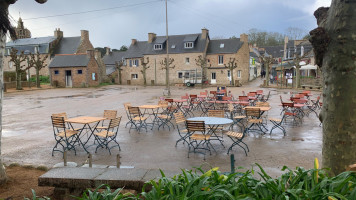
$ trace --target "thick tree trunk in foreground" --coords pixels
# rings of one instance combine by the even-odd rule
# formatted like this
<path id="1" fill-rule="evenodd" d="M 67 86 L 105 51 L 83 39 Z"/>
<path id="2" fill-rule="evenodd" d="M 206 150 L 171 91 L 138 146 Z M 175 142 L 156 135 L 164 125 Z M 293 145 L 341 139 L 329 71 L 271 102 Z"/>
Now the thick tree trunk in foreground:
<path id="1" fill-rule="evenodd" d="M 323 123 L 323 138 L 322 159 L 323 167 L 329 167 L 335 175 L 346 170 L 347 166 L 356 162 L 356 44 L 356 0 L 343 1 L 337 0 L 333 0 L 330 8 L 319 8 L 314 14 L 317 18 L 319 27 L 310 32 L 312 36 L 311 41 L 313 45 L 317 63 L 322 70 L 324 81 L 323 94 L 324 98 L 323 103 L 323 108 L 320 117 Z"/>
<path id="2" fill-rule="evenodd" d="M 5 183 L 7 178 L 6 174 L 5 169 L 2 162 L 1 146 L 2 128 L 2 113 L 3 95 L 3 56 L 4 52 L 5 44 L 6 39 L 5 34 L 2 33 L 2 31 L 0 31 L 0 184 Z"/>

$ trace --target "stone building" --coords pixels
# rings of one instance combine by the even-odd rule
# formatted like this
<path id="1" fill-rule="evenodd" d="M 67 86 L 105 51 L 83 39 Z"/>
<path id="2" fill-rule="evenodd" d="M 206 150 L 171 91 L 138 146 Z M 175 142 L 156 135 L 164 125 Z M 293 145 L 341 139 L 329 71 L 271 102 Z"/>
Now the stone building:
<path id="1" fill-rule="evenodd" d="M 100 72 L 99 74 L 100 69 L 97 60 L 95 59 L 94 50 L 87 50 L 87 53 L 67 54 L 57 54 L 52 61 L 49 66 L 51 77 L 52 85 L 60 87 L 81 87 L 96 86 L 100 84 L 99 78 Z"/>
<path id="2" fill-rule="evenodd" d="M 230 58 L 236 58 L 237 67 L 234 71 L 234 78 L 242 83 L 248 82 L 249 59 L 248 36 L 242 33 L 241 38 L 221 40 L 210 40 L 208 29 L 202 29 L 202 33 L 179 35 L 170 35 L 167 42 L 166 36 L 157 36 L 153 33 L 148 33 L 148 41 L 138 41 L 133 38 L 129 48 L 125 53 L 119 54 L 113 59 L 117 61 L 124 60 L 124 64 L 122 72 L 122 84 L 129 84 L 142 85 L 144 81 L 142 69 L 142 58 L 145 62 L 149 61 L 148 66 L 150 67 L 146 71 L 147 85 L 165 85 L 166 81 L 166 74 L 165 65 L 161 64 L 166 58 L 167 47 L 169 54 L 169 58 L 174 60 L 169 69 L 170 84 L 181 84 L 187 82 L 187 77 L 196 72 L 200 78 L 202 73 L 202 68 L 197 64 L 196 60 L 200 56 L 207 61 L 206 68 L 204 72 L 206 81 L 211 84 L 226 85 L 230 84 L 229 71 L 225 66 Z M 104 57 L 106 68 L 110 67 L 109 56 Z M 222 56 L 226 59 L 219 60 Z"/>
<path id="3" fill-rule="evenodd" d="M 54 58 L 56 54 L 71 54 L 86 53 L 87 50 L 94 49 L 89 39 L 89 32 L 86 30 L 81 30 L 81 36 L 73 37 L 64 37 L 62 32 L 59 28 L 54 31 L 54 36 L 30 38 L 17 39 L 13 41 L 6 43 L 5 51 L 5 55 L 3 61 L 4 71 L 15 71 L 15 68 L 10 60 L 11 59 L 9 55 L 12 47 L 18 50 L 18 54 L 23 51 L 26 54 L 37 54 L 38 51 L 41 56 L 45 57 L 46 55 L 48 56 L 45 62 L 46 66 L 40 70 L 40 75 L 44 75 L 46 76 L 50 75 L 48 66 Z M 30 68 L 30 74 L 33 75 L 35 74 L 35 68 Z M 21 64 L 27 67 L 27 63 L 26 61 Z"/>
<path id="4" fill-rule="evenodd" d="M 28 29 L 24 27 L 24 24 L 21 18 L 21 16 L 18 21 L 18 24 L 16 28 L 15 29 L 16 34 L 17 38 L 17 39 L 30 38 L 31 38 L 31 33 Z"/>

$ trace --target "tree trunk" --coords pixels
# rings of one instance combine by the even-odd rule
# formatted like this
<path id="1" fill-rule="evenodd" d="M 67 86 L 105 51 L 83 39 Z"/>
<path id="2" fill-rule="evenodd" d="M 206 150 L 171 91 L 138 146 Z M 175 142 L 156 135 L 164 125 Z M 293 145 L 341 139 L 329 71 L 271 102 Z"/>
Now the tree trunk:
<path id="1" fill-rule="evenodd" d="M 235 86 L 234 81 L 234 75 L 233 71 L 235 70 L 231 69 L 230 76 L 231 74 L 231 81 L 232 81 L 231 85 L 234 86 Z"/>
<path id="2" fill-rule="evenodd" d="M 1 147 L 2 129 L 2 113 L 3 95 L 3 57 L 5 45 L 6 38 L 4 34 L 0 31 L 0 184 L 4 183 L 5 182 L 7 178 L 6 174 L 5 169 L 2 162 Z"/>
<path id="3" fill-rule="evenodd" d="M 300 88 L 300 66 L 296 66 L 296 82 L 295 87 L 296 89 Z"/>
<path id="4" fill-rule="evenodd" d="M 40 79 L 39 70 L 40 69 L 36 68 L 36 84 L 37 88 L 41 88 L 40 83 Z"/>
<path id="5" fill-rule="evenodd" d="M 18 71 L 16 71 L 16 90 L 22 90 L 21 79 L 21 75 L 22 73 Z"/>
<path id="6" fill-rule="evenodd" d="M 146 70 L 144 66 L 142 71 L 144 82 L 144 86 L 147 86 L 146 74 Z"/>
<path id="7" fill-rule="evenodd" d="M 355 76 L 356 72 L 356 52 L 356 39 L 355 35 L 356 29 L 356 4 L 355 0 L 343 1 L 333 0 L 331 6 L 328 11 L 325 23 L 321 24 L 325 30 L 326 34 L 324 38 L 330 38 L 330 42 L 325 53 L 320 56 L 322 64 L 322 71 L 324 79 L 323 95 L 324 95 L 322 112 L 320 117 L 323 123 L 323 138 L 322 159 L 323 167 L 331 167 L 332 173 L 336 174 L 345 171 L 347 166 L 356 162 L 356 84 L 356 80 Z M 315 45 L 314 50 L 316 57 L 324 48 L 322 49 Z"/>
<path id="8" fill-rule="evenodd" d="M 121 72 L 121 68 L 119 68 L 118 71 L 118 79 L 120 86 L 122 83 L 122 79 L 121 76 L 122 78 Z"/>
<path id="9" fill-rule="evenodd" d="M 267 64 L 266 67 L 266 75 L 265 73 L 266 86 L 269 86 L 269 64 Z"/>

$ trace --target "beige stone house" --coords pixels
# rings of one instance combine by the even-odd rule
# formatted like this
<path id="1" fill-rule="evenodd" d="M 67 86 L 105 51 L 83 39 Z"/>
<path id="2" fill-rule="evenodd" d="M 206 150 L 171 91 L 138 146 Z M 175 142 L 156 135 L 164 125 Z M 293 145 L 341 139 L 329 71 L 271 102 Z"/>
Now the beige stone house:
<path id="1" fill-rule="evenodd" d="M 209 83 L 215 85 L 226 85 L 230 84 L 229 73 L 231 77 L 231 74 L 225 66 L 230 58 L 236 58 L 237 67 L 234 71 L 234 78 L 242 83 L 248 82 L 249 58 L 249 52 L 247 35 L 241 35 L 242 38 L 221 40 L 210 40 L 208 29 L 202 29 L 202 33 L 179 35 L 170 35 L 167 42 L 166 36 L 157 36 L 153 33 L 148 33 L 148 41 L 138 41 L 133 38 L 129 48 L 124 54 L 117 54 L 117 58 L 110 58 L 119 61 L 124 59 L 124 64 L 122 72 L 122 84 L 128 84 L 143 85 L 143 79 L 141 58 L 145 62 L 149 61 L 148 65 L 149 67 L 146 71 L 147 85 L 164 85 L 166 82 L 166 72 L 162 63 L 166 58 L 166 52 L 168 47 L 169 56 L 175 61 L 170 65 L 170 84 L 179 84 L 186 83 L 190 75 L 196 72 L 200 78 L 202 70 L 200 66 L 196 64 L 196 59 L 200 56 L 206 59 L 207 63 L 206 75 L 205 80 Z M 107 69 L 110 68 L 109 55 L 105 55 L 104 59 Z"/>
<path id="2" fill-rule="evenodd" d="M 94 50 L 88 50 L 86 54 L 85 53 L 69 54 L 57 54 L 52 61 L 49 66 L 51 77 L 52 85 L 55 85 L 59 87 L 81 87 L 96 86 L 100 84 L 99 78 L 100 74 L 99 72 L 100 70 L 97 60 L 95 59 Z"/>

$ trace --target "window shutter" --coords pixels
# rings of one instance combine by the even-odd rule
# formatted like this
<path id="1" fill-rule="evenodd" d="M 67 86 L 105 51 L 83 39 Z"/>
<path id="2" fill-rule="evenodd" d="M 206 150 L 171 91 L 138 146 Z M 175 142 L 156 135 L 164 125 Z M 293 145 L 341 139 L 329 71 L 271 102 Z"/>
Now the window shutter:
<path id="1" fill-rule="evenodd" d="M 132 60 L 129 60 L 129 66 L 132 67 Z"/>

